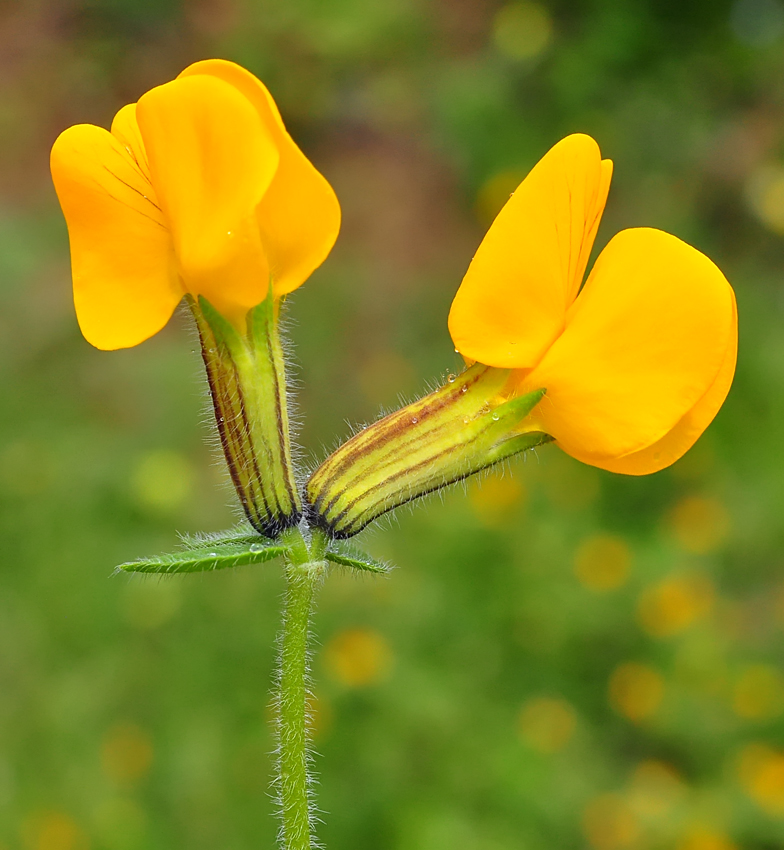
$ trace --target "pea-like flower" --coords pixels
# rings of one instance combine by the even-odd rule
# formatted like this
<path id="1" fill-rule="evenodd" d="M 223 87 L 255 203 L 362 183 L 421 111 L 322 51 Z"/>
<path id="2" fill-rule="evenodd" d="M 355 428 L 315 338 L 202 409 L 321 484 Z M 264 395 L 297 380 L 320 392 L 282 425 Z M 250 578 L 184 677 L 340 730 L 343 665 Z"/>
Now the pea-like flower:
<path id="1" fill-rule="evenodd" d="M 190 65 L 174 80 L 154 88 L 116 114 L 110 131 L 86 123 L 68 128 L 57 139 L 50 154 L 53 180 L 68 225 L 76 313 L 84 337 L 101 350 L 135 346 L 162 329 L 184 295 L 197 321 L 219 430 L 232 477 L 248 517 L 258 530 L 271 534 L 297 521 L 301 506 L 291 467 L 284 364 L 277 329 L 279 298 L 299 287 L 330 252 L 340 227 L 340 208 L 331 187 L 290 138 L 270 93 L 258 79 L 235 63 L 210 59 Z"/>
<path id="2" fill-rule="evenodd" d="M 728 392 L 734 374 L 737 349 L 737 317 L 733 290 L 719 269 L 706 256 L 675 237 L 656 229 L 638 228 L 620 231 L 601 252 L 584 286 L 580 288 L 609 190 L 612 162 L 601 159 L 598 145 L 587 135 L 573 135 L 559 142 L 534 168 L 497 217 L 476 254 L 454 300 L 448 326 L 457 349 L 468 359 L 498 368 L 512 369 L 515 394 L 545 388 L 547 393 L 526 422 L 554 438 L 563 450 L 585 463 L 628 474 L 646 474 L 670 465 L 687 451 L 716 415 Z"/>
<path id="3" fill-rule="evenodd" d="M 67 221 L 70 239 L 75 307 L 85 339 L 100 349 L 117 349 L 137 345 L 163 328 L 184 295 L 203 296 L 242 331 L 247 312 L 265 299 L 270 284 L 277 298 L 299 287 L 330 252 L 340 226 L 340 210 L 333 190 L 290 138 L 268 89 L 254 76 L 233 62 L 211 59 L 190 65 L 175 80 L 154 88 L 116 114 L 110 131 L 86 123 L 68 128 L 56 140 L 50 157 L 54 184 Z"/>
<path id="4" fill-rule="evenodd" d="M 566 452 L 585 463 L 624 474 L 648 474 L 670 465 L 688 450 L 716 415 L 732 384 L 737 352 L 737 315 L 733 289 L 711 259 L 675 237 L 653 228 L 622 230 L 604 247 L 584 285 L 583 279 L 608 193 L 613 163 L 602 160 L 597 143 L 578 133 L 557 143 L 532 170 L 495 219 L 478 250 L 451 306 L 449 327 L 455 346 L 471 367 L 436 392 L 364 429 L 330 456 L 314 474 L 307 487 L 308 509 L 315 521 L 337 536 L 350 536 L 385 511 L 539 443 L 553 440 Z"/>

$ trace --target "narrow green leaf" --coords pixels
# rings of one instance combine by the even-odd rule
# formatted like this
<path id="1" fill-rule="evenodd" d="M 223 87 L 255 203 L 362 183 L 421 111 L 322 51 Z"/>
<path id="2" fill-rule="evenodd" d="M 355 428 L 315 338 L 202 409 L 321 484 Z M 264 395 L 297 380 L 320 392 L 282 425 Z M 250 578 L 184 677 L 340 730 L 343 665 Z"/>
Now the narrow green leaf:
<path id="1" fill-rule="evenodd" d="M 334 563 L 360 570 L 380 574 L 389 574 L 391 567 L 375 559 L 353 546 L 341 540 L 332 540 L 324 556 L 328 560 Z"/>
<path id="2" fill-rule="evenodd" d="M 260 563 L 273 559 L 286 553 L 288 548 L 279 544 L 265 541 L 259 536 L 229 543 L 223 542 L 204 547 L 183 550 L 153 558 L 141 559 L 120 565 L 117 570 L 155 574 L 188 573 L 210 571 Z"/>

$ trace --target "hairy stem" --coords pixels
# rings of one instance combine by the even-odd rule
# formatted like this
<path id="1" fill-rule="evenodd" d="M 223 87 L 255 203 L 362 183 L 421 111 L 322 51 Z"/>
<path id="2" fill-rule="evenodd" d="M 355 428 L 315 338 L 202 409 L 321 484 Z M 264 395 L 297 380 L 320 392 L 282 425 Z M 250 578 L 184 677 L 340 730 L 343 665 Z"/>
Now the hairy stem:
<path id="1" fill-rule="evenodd" d="M 326 568 L 326 562 L 322 559 L 324 544 L 322 536 L 315 536 L 308 544 L 297 529 L 287 532 L 291 547 L 286 566 L 286 590 L 280 646 L 277 732 L 279 749 L 277 785 L 282 822 L 281 831 L 281 845 L 284 850 L 311 850 L 314 846 L 311 791 L 310 787 L 308 745 L 309 741 L 308 718 L 308 647 L 309 627 L 316 590 Z"/>

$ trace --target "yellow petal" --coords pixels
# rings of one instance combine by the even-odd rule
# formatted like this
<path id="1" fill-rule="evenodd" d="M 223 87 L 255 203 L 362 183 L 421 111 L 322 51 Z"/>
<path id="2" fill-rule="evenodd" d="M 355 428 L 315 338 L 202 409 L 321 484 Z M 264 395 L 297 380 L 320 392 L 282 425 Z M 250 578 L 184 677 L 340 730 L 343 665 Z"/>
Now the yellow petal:
<path id="1" fill-rule="evenodd" d="M 580 457 L 581 461 L 610 471 L 631 475 L 645 475 L 666 468 L 683 456 L 694 444 L 715 417 L 727 396 L 733 380 L 737 357 L 737 312 L 733 293 L 733 327 L 728 348 L 716 379 L 708 390 L 689 412 L 664 437 L 645 449 L 615 459 Z"/>
<path id="2" fill-rule="evenodd" d="M 107 131 L 93 125 L 78 125 L 65 130 L 56 141 L 51 152 L 51 167 L 54 184 L 67 222 L 70 242 L 75 305 L 80 327 L 86 339 L 98 348 L 109 350 L 133 346 L 152 336 L 165 325 L 183 294 L 176 272 L 171 241 L 154 190 L 125 146 Z"/>
<path id="3" fill-rule="evenodd" d="M 717 380 L 735 332 L 734 296 L 723 274 L 707 257 L 677 238 L 657 230 L 642 228 L 622 231 L 605 247 L 580 295 L 569 312 L 565 330 L 533 371 L 522 380 L 521 391 L 545 387 L 548 393 L 535 411 L 538 426 L 554 437 L 567 453 L 594 464 L 599 457 L 608 461 L 646 449 L 666 436 L 693 407 L 702 418 L 702 414 L 695 406 Z"/>
<path id="4" fill-rule="evenodd" d="M 276 295 L 282 295 L 299 287 L 324 260 L 332 248 L 339 232 L 341 216 L 339 203 L 330 185 L 299 149 L 286 130 L 274 100 L 264 85 L 255 76 L 238 65 L 224 60 L 206 60 L 194 64 L 185 69 L 179 76 L 210 75 L 231 84 L 253 104 L 276 145 L 280 156 L 278 169 L 257 210 L 262 240 L 269 263 Z"/>
<path id="5" fill-rule="evenodd" d="M 213 77 L 197 76 L 177 80 L 152 89 L 139 99 L 136 115 L 149 162 L 151 177 L 171 232 L 181 277 L 189 293 L 203 295 L 222 313 L 240 325 L 247 311 L 266 297 L 269 275 L 254 213 L 277 168 L 279 152 L 251 103 L 234 87 Z"/>
<path id="6" fill-rule="evenodd" d="M 576 134 L 563 139 L 546 154 L 524 180 L 493 222 L 469 267 L 451 307 L 448 326 L 456 348 L 468 359 L 503 368 L 532 368 L 563 329 L 567 309 L 577 295 L 607 197 L 612 171 L 611 161 L 602 161 L 597 143 L 586 135 Z"/>

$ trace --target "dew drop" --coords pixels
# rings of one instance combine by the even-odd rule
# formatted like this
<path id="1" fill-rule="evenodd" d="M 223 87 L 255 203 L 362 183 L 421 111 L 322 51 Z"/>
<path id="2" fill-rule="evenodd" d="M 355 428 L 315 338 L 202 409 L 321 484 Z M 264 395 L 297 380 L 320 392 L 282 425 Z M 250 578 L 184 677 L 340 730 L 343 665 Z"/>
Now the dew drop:
<path id="1" fill-rule="evenodd" d="M 499 421 L 500 417 L 498 413 L 497 412 L 493 412 L 492 417 L 493 421 Z"/>
<path id="2" fill-rule="evenodd" d="M 216 552 L 210 552 L 209 554 L 208 552 L 208 557 L 214 558 L 218 557 L 218 553 Z"/>
<path id="3" fill-rule="evenodd" d="M 263 548 L 261 544 L 257 543 L 254 543 L 250 545 L 249 550 L 252 552 L 258 552 L 262 550 Z"/>
<path id="4" fill-rule="evenodd" d="M 463 385 L 461 388 L 461 393 L 463 393 L 467 392 L 468 388 L 468 386 L 467 385 Z"/>
<path id="5" fill-rule="evenodd" d="M 447 379 L 448 383 L 452 383 L 456 380 L 456 376 L 453 374 L 448 374 Z"/>
<path id="6" fill-rule="evenodd" d="M 454 349 L 455 353 L 461 353 L 458 351 L 460 350 L 456 348 Z"/>
<path id="7" fill-rule="evenodd" d="M 415 425 L 419 421 L 417 417 L 412 417 L 411 419 L 411 423 Z"/>
<path id="8" fill-rule="evenodd" d="M 464 420 L 464 424 L 468 424 L 470 421 L 470 417 L 464 417 L 463 422 Z"/>

